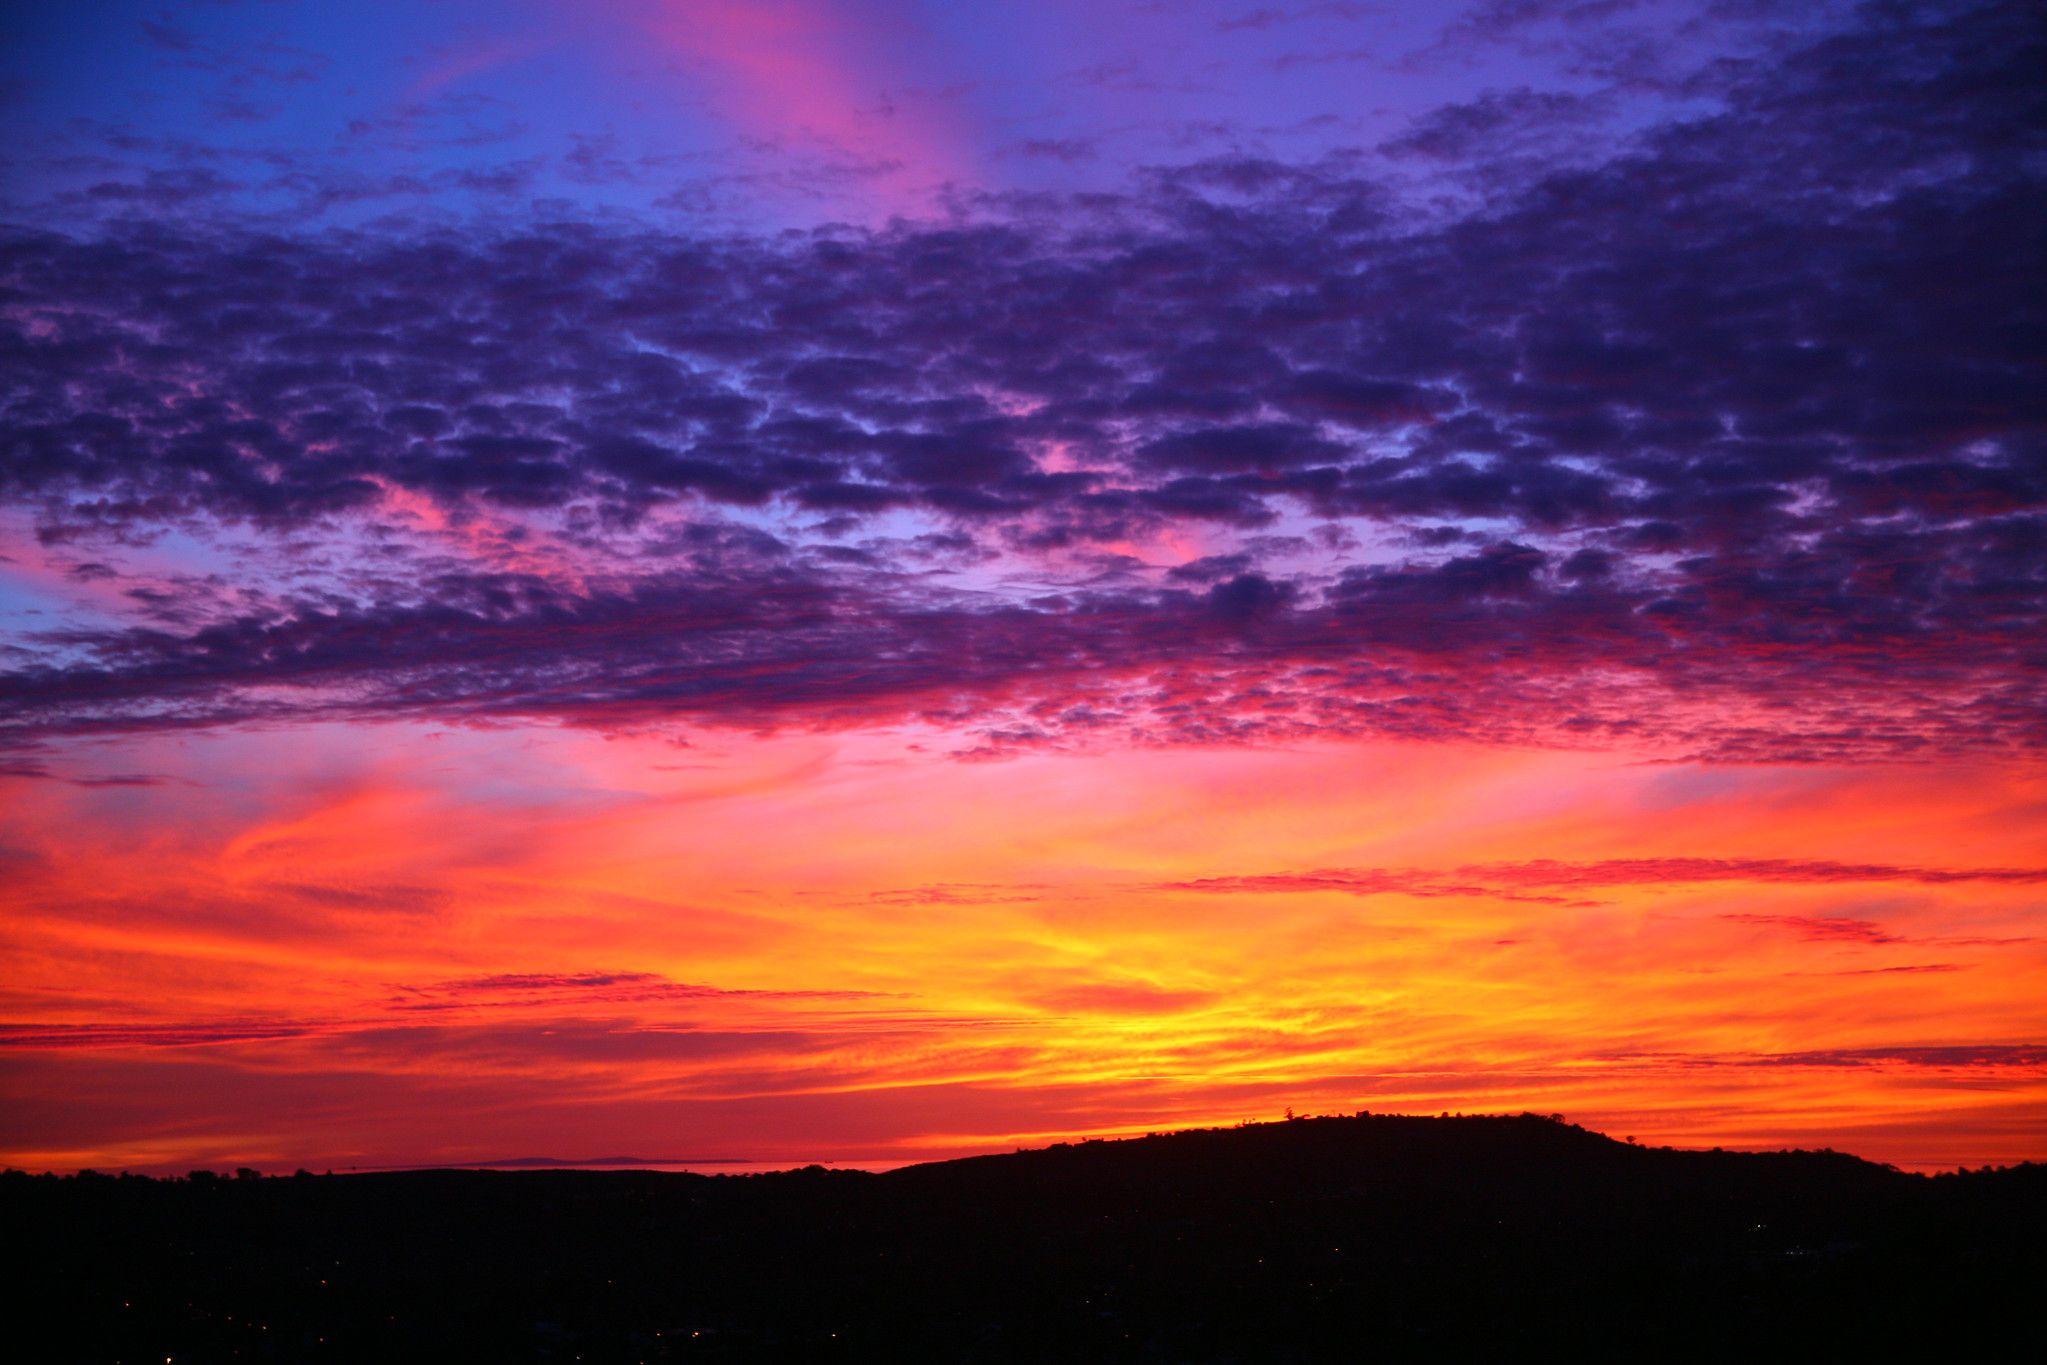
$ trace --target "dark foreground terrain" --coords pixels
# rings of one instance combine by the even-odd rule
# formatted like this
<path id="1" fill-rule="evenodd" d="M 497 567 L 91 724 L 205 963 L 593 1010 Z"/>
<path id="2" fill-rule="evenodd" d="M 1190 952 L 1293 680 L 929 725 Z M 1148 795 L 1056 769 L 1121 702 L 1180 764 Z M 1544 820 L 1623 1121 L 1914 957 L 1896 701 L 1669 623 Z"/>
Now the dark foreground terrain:
<path id="1" fill-rule="evenodd" d="M 1548 1118 L 1324 1118 L 1073 1146 L 870 1173 L 818 1171 L 715 1177 L 645 1172 L 429 1172 L 233 1179 L 0 1176 L 0 1226 L 20 1258 L 8 1288 L 8 1358 L 90 1361 L 330 1360 L 1340 1360 L 1495 1357 L 1559 1347 L 1597 1359 L 1960 1359 L 1995 1346 L 1997 1358 L 2047 1360 L 2047 1327 L 2037 1297 L 2047 1266 L 2047 1166 L 1921 1178 L 1834 1153 L 1706 1153 L 1637 1148 Z"/>

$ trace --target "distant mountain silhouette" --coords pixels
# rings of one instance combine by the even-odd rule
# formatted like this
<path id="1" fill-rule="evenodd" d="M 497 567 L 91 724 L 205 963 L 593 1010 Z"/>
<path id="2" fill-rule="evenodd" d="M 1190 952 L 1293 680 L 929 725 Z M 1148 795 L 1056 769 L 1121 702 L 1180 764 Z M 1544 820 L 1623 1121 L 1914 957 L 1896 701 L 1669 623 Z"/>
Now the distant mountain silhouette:
<path id="1" fill-rule="evenodd" d="M 1834 1152 L 1692 1152 L 1636 1147 L 1545 1117 L 1321 1118 L 1079 1144 L 867 1173 L 814 1168 L 752 1177 L 625 1171 L 428 1171 L 289 1178 L 0 1177 L 0 1214 L 29 1265 L 10 1282 L 12 1339 L 52 1343 L 47 1358 L 73 1360 L 810 1360 L 1281 1361 L 1452 1358 L 1566 1350 L 1583 1359 L 1953 1359 L 1994 1345 L 2010 1359 L 2047 1359 L 2037 1294 L 2046 1265 L 2047 1165 L 1922 1178 Z"/>

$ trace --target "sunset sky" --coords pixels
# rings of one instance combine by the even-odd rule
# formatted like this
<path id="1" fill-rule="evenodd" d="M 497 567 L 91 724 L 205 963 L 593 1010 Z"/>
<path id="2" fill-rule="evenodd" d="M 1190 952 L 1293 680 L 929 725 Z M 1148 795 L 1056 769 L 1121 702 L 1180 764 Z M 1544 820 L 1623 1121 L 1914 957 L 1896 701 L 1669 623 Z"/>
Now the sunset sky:
<path id="1" fill-rule="evenodd" d="M 372 0 L 106 4 L 10 6 L 0 45 L 0 1165 L 37 1169 L 335 1168 L 548 1158 L 885 1163 L 1298 1113 L 1540 1111 L 1653 1144 L 1834 1147 L 1920 1170 L 2047 1157 L 2047 27 L 2038 4 L 1736 0 L 1273 0 Z"/>

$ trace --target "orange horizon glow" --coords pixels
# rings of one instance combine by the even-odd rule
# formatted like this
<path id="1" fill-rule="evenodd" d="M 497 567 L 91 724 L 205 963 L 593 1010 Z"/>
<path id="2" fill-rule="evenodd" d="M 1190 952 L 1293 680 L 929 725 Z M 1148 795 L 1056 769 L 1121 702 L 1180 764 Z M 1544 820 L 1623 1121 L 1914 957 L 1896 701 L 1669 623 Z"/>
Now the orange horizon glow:
<path id="1" fill-rule="evenodd" d="M 1557 1112 L 1615 1136 L 1683 1146 L 1830 1146 L 1917 1169 L 2042 1156 L 2041 858 L 2015 812 L 2039 803 L 2041 774 L 1994 767 L 1929 775 L 1896 768 L 1706 769 L 1575 753 L 1387 743 L 932 763 L 905 733 L 659 740 L 388 725 L 152 742 L 153 785 L 4 784 L 13 851 L 3 1067 L 12 1097 L 0 1164 L 31 1169 L 343 1168 L 551 1158 L 889 1163 L 1303 1112 Z"/>

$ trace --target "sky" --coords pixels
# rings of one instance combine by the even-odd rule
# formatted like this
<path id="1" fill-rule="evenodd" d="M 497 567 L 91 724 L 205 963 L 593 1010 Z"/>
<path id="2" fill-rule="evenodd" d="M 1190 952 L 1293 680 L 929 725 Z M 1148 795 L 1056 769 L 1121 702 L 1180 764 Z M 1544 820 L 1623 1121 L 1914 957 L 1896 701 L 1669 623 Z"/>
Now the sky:
<path id="1" fill-rule="evenodd" d="M 540 1159 L 882 1164 L 1300 1113 L 1550 1112 L 1645 1144 L 1832 1147 L 1919 1170 L 2047 1158 L 2047 25 L 2031 3 L 1507 0 L 1463 4 L 742 0 L 103 3 L 0 14 L 0 1164 L 38 1170 L 322 1169 Z"/>

